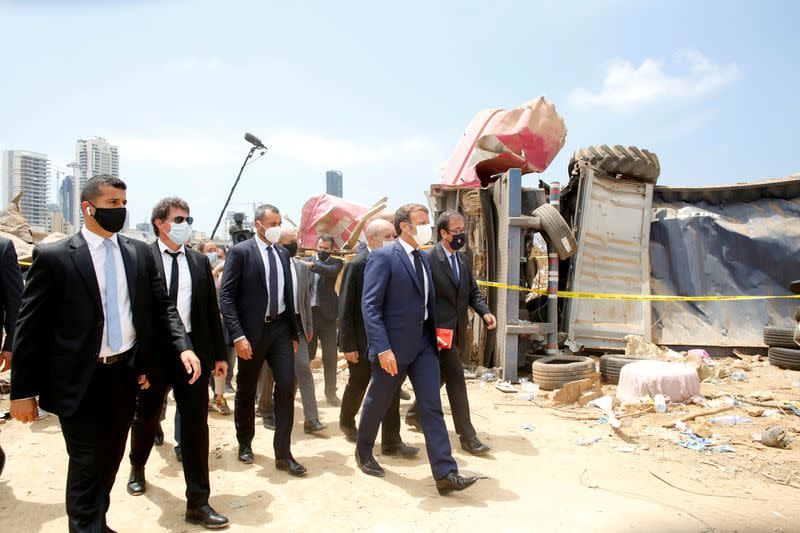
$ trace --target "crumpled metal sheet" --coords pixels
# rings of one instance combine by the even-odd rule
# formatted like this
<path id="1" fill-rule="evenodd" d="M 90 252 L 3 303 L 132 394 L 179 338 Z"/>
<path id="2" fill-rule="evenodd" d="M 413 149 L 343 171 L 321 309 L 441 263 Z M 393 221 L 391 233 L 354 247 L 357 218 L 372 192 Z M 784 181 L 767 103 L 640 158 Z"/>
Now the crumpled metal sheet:
<path id="1" fill-rule="evenodd" d="M 789 295 L 789 283 L 800 276 L 800 174 L 780 180 L 724 187 L 690 188 L 655 187 L 650 242 L 651 270 L 651 289 L 653 294 L 686 295 Z M 653 337 L 658 344 L 688 346 L 714 346 L 763 347 L 763 327 L 768 324 L 779 326 L 791 326 L 798 301 L 785 299 L 723 302 L 652 302 L 654 328 Z"/>
<path id="2" fill-rule="evenodd" d="M 356 228 L 360 219 L 369 212 L 370 207 L 325 194 L 310 197 L 302 208 L 301 220 L 298 232 L 299 238 L 299 245 L 304 248 L 315 249 L 319 235 L 328 233 L 334 237 L 336 249 L 342 249 L 343 244 L 347 242 Z"/>
<path id="3" fill-rule="evenodd" d="M 490 176 L 507 171 L 511 168 L 520 168 L 523 174 L 544 171 L 564 145 L 567 131 L 562 118 L 557 113 L 553 104 L 540 97 L 511 110 L 497 109 L 485 109 L 475 115 L 442 172 L 441 183 L 445 185 L 472 188 L 488 185 Z"/>

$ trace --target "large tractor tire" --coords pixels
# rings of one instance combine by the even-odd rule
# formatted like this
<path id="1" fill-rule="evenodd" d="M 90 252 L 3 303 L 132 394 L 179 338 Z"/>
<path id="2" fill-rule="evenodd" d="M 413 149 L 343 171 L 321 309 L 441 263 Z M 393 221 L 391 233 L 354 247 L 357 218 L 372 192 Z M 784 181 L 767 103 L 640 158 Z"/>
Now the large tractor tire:
<path id="1" fill-rule="evenodd" d="M 569 164 L 569 172 L 571 176 L 578 161 L 587 161 L 593 166 L 613 175 L 620 174 L 628 178 L 642 182 L 655 184 L 660 173 L 660 163 L 656 154 L 644 149 L 634 147 L 600 145 L 582 148 L 574 152 Z"/>

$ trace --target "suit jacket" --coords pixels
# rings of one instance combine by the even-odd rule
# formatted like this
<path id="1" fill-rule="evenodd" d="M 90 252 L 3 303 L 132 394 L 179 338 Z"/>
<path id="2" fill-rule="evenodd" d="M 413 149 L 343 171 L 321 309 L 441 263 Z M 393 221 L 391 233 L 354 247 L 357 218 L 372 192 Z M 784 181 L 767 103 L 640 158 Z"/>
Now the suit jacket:
<path id="1" fill-rule="evenodd" d="M 471 258 L 464 253 L 456 252 L 456 256 L 459 272 L 459 281 L 457 282 L 445 249 L 441 242 L 427 252 L 430 260 L 436 294 L 437 327 L 441 328 L 452 329 L 456 335 L 454 341 L 461 354 L 466 353 L 468 345 L 467 330 L 467 310 L 468 306 L 481 316 L 490 313 L 473 275 Z"/>
<path id="2" fill-rule="evenodd" d="M 299 309 L 295 311 L 300 315 L 302 327 L 306 334 L 313 334 L 313 323 L 311 301 L 311 282 L 312 278 L 308 268 L 302 265 L 298 265 L 301 261 L 296 258 L 292 258 L 292 268 L 294 268 L 297 276 L 298 294 L 298 305 Z"/>
<path id="3" fill-rule="evenodd" d="M 267 292 L 268 288 L 263 257 L 256 241 L 257 235 L 232 247 L 227 256 L 224 267 L 220 295 L 220 305 L 224 321 L 232 341 L 245 336 L 254 348 L 261 339 L 268 310 Z M 298 331 L 295 319 L 296 312 L 293 303 L 293 287 L 288 254 L 281 246 L 275 246 L 284 276 L 284 297 L 292 339 L 298 340 Z"/>
<path id="4" fill-rule="evenodd" d="M 192 343 L 195 352 L 206 368 L 213 369 L 215 361 L 227 361 L 227 351 L 224 340 L 216 290 L 211 270 L 210 263 L 205 255 L 185 247 L 187 261 L 192 281 L 192 293 L 190 310 L 192 330 Z M 167 288 L 162 253 L 157 240 L 149 246 L 166 292 Z M 169 339 L 161 339 L 160 348 L 173 349 Z"/>
<path id="5" fill-rule="evenodd" d="M 343 261 L 335 258 L 330 258 L 325 262 L 316 260 L 312 263 L 311 272 L 319 275 L 317 283 L 317 295 L 320 313 L 323 318 L 330 321 L 335 321 L 338 314 L 338 303 L 339 299 L 336 290 L 336 285 L 337 279 L 343 267 Z"/>
<path id="6" fill-rule="evenodd" d="M 345 265 L 340 291 L 338 318 L 339 322 L 338 343 L 341 352 L 357 352 L 364 355 L 367 351 L 367 337 L 361 308 L 365 269 L 369 253 L 368 249 L 358 252 L 355 258 Z"/>
<path id="7" fill-rule="evenodd" d="M 105 319 L 96 275 L 88 246 L 81 233 L 69 238 L 35 248 L 22 299 L 15 337 L 11 384 L 11 399 L 21 399 L 38 395 L 42 408 L 57 415 L 69 416 L 76 411 L 95 371 L 101 347 Z M 176 353 L 192 348 L 177 311 L 166 291 L 147 244 L 117 234 L 130 296 L 130 302 L 136 336 L 136 346 L 126 362 L 141 374 L 148 374 L 154 367 L 154 348 L 159 339 L 168 339 Z"/>
<path id="8" fill-rule="evenodd" d="M 23 288 L 23 281 L 14 245 L 11 240 L 0 237 L 0 307 L 0 318 L 2 318 L 2 328 L 5 333 L 5 338 L 0 331 L 1 351 L 12 351 L 13 341 Z"/>
<path id="9" fill-rule="evenodd" d="M 423 333 L 425 312 L 424 288 L 420 287 L 415 268 L 399 241 L 392 246 L 375 250 L 370 253 L 366 264 L 362 300 L 362 312 L 369 345 L 368 352 L 370 360 L 375 361 L 378 354 L 391 349 L 399 363 L 410 363 L 420 351 L 420 342 Z M 420 258 L 429 279 L 428 314 L 431 324 L 436 325 L 435 290 L 428 257 L 423 253 Z M 427 340 L 436 349 L 436 335 L 434 326 Z"/>

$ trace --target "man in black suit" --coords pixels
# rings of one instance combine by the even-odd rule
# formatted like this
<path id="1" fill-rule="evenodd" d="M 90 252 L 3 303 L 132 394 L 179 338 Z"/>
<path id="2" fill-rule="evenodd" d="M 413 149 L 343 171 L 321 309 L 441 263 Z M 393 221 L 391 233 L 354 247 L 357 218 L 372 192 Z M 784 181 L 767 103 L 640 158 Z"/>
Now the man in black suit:
<path id="1" fill-rule="evenodd" d="M 202 374 L 199 380 L 191 384 L 187 382 L 184 370 L 172 353 L 172 346 L 162 340 L 155 347 L 159 354 L 155 359 L 159 364 L 154 368 L 150 378 L 150 388 L 139 393 L 136 415 L 132 426 L 130 459 L 131 469 L 127 490 L 131 495 L 141 495 L 146 491 L 145 467 L 154 443 L 162 407 L 169 389 L 173 389 L 181 422 L 179 431 L 187 501 L 186 521 L 213 529 L 227 526 L 229 520 L 215 512 L 208 502 L 210 491 L 208 457 L 209 450 L 208 413 L 208 381 L 211 374 L 224 377 L 227 370 L 226 353 L 216 292 L 209 261 L 205 255 L 184 246 L 191 236 L 191 221 L 188 204 L 180 198 L 170 197 L 161 200 L 152 210 L 151 223 L 158 239 L 149 248 L 166 290 L 175 305 L 196 353 L 202 363 Z"/>
<path id="2" fill-rule="evenodd" d="M 80 232 L 72 237 L 34 249 L 33 262 L 28 274 L 15 333 L 11 399 L 11 414 L 17 421 L 28 422 L 37 419 L 37 395 L 43 409 L 58 415 L 69 456 L 66 495 L 66 505 L 70 531 L 90 532 L 111 531 L 105 522 L 112 489 L 136 406 L 137 382 L 144 388 L 149 386 L 146 376 L 155 364 L 155 346 L 158 340 L 166 338 L 173 348 L 172 357 L 179 357 L 186 374 L 185 379 L 195 383 L 201 374 L 200 361 L 194 353 L 176 309 L 165 290 L 147 244 L 118 235 L 126 219 L 126 184 L 113 176 L 97 176 L 88 180 L 81 191 L 81 207 L 86 222 Z"/>
<path id="3" fill-rule="evenodd" d="M 294 411 L 294 354 L 298 347 L 298 328 L 295 317 L 292 279 L 289 262 L 289 254 L 279 245 L 281 234 L 281 214 L 275 206 L 263 205 L 256 209 L 254 219 L 256 236 L 231 248 L 225 263 L 220 294 L 220 303 L 224 322 L 233 341 L 238 359 L 237 383 L 234 416 L 239 449 L 238 460 L 249 465 L 254 459 L 251 443 L 255 432 L 255 397 L 260 370 L 265 360 L 272 370 L 275 386 L 274 396 L 276 429 L 273 441 L 276 467 L 295 476 L 304 476 L 308 471 L 292 457 L 290 446 Z"/>
<path id="4" fill-rule="evenodd" d="M 16 322 L 20 306 L 23 287 L 23 282 L 14 245 L 11 240 L 0 237 L 0 317 L 2 321 L 2 329 L 0 333 L 0 372 L 10 369 L 12 361 L 12 349 Z M 0 446 L 0 473 L 1 475 L 5 464 L 5 453 Z"/>
<path id="5" fill-rule="evenodd" d="M 361 306 L 365 267 L 370 252 L 394 243 L 396 234 L 393 224 L 381 219 L 375 219 L 367 227 L 367 249 L 362 251 L 346 265 L 342 279 L 339 304 L 339 345 L 348 363 L 349 377 L 342 398 L 339 427 L 348 441 L 356 443 L 358 431 L 355 422 L 355 417 L 360 408 L 371 379 L 371 366 L 368 356 L 368 345 Z M 404 457 L 413 457 L 419 452 L 419 448 L 408 446 L 404 444 L 400 435 L 400 388 L 398 387 L 381 424 L 382 437 L 381 448 L 382 455 L 400 455 Z"/>
<path id="6" fill-rule="evenodd" d="M 336 292 L 336 285 L 337 279 L 343 267 L 343 260 L 331 257 L 335 240 L 331 235 L 321 234 L 317 243 L 317 259 L 310 265 L 313 278 L 311 300 L 314 329 L 314 336 L 309 344 L 309 351 L 312 357 L 316 353 L 318 340 L 322 347 L 322 359 L 324 370 L 325 393 L 327 404 L 340 407 L 341 403 L 336 394 L 337 386 L 336 382 L 338 357 L 336 323 L 338 311 L 338 296 Z"/>
<path id="7" fill-rule="evenodd" d="M 484 321 L 489 329 L 496 328 L 496 320 L 484 300 L 472 273 L 472 262 L 469 256 L 459 251 L 466 243 L 465 223 L 463 217 L 455 211 L 447 211 L 441 214 L 437 222 L 437 232 L 440 242 L 428 252 L 436 295 L 437 327 L 453 331 L 451 348 L 441 348 L 439 354 L 442 379 L 445 384 L 455 426 L 462 449 L 474 455 L 487 454 L 491 448 L 479 440 L 471 421 L 467 390 L 460 356 L 468 350 L 469 340 L 467 336 L 467 310 L 470 306 Z M 422 430 L 416 402 L 410 406 L 405 419 L 407 424 Z"/>

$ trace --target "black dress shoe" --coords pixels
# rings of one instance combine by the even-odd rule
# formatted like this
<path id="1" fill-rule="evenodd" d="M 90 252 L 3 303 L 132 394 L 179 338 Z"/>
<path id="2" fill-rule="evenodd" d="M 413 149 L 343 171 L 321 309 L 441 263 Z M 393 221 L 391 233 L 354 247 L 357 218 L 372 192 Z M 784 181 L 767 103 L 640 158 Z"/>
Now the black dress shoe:
<path id="1" fill-rule="evenodd" d="M 6 456 L 4 451 L 0 445 L 0 475 L 2 474 L 5 464 L 6 460 Z"/>
<path id="2" fill-rule="evenodd" d="M 357 451 L 355 453 L 355 457 L 357 464 L 363 473 L 377 477 L 385 477 L 385 470 L 380 466 L 371 454 L 363 456 Z"/>
<path id="3" fill-rule="evenodd" d="M 473 485 L 478 479 L 477 477 L 463 477 L 455 471 L 451 472 L 444 478 L 436 480 L 436 487 L 440 495 L 445 495 L 453 491 L 461 491 Z"/>
<path id="4" fill-rule="evenodd" d="M 401 442 L 396 443 L 385 445 L 381 444 L 381 454 L 387 456 L 400 456 L 404 458 L 411 458 L 415 456 L 419 453 L 420 449 L 421 448 L 409 446 Z"/>
<path id="5" fill-rule="evenodd" d="M 330 405 L 335 407 L 339 407 L 341 406 L 341 402 L 339 398 L 334 394 L 330 395 L 326 395 L 326 402 Z"/>
<path id="6" fill-rule="evenodd" d="M 408 401 L 411 400 L 411 396 L 408 392 L 401 388 L 399 393 L 400 399 L 404 401 Z"/>
<path id="7" fill-rule="evenodd" d="M 322 423 L 317 419 L 306 421 L 304 423 L 304 432 L 308 434 L 311 433 L 317 433 L 327 428 L 328 426 Z"/>
<path id="8" fill-rule="evenodd" d="M 307 469 L 302 465 L 297 462 L 292 458 L 287 459 L 276 459 L 275 461 L 276 469 L 286 471 L 291 475 L 297 477 L 301 477 L 307 475 Z"/>
<path id="9" fill-rule="evenodd" d="M 246 464 L 250 464 L 254 462 L 254 458 L 253 452 L 250 445 L 240 445 L 239 450 L 238 456 L 238 460 Z"/>
<path id="10" fill-rule="evenodd" d="M 267 415 L 262 417 L 262 421 L 264 428 L 275 431 L 276 427 L 275 417 L 271 415 Z"/>
<path id="11" fill-rule="evenodd" d="M 177 462 L 182 462 L 182 451 L 180 446 L 178 445 L 176 445 L 174 449 L 174 451 L 176 458 L 179 461 Z"/>
<path id="12" fill-rule="evenodd" d="M 463 450 L 473 455 L 478 456 L 487 454 L 491 450 L 491 446 L 485 444 L 480 441 L 476 436 L 471 437 L 467 438 L 460 437 L 460 443 Z"/>
<path id="13" fill-rule="evenodd" d="M 413 415 L 406 415 L 405 420 L 405 424 L 417 430 L 418 431 L 422 431 L 422 426 L 419 417 L 415 414 Z"/>
<path id="14" fill-rule="evenodd" d="M 340 420 L 339 427 L 347 441 L 353 443 L 357 442 L 357 438 L 358 432 L 357 427 L 353 424 L 351 425 L 347 424 L 343 424 Z"/>
<path id="15" fill-rule="evenodd" d="M 185 521 L 189 523 L 201 525 L 208 529 L 218 529 L 227 527 L 229 524 L 229 520 L 225 517 L 219 514 L 209 505 L 205 505 L 197 509 L 187 509 L 185 517 Z"/>
<path id="16" fill-rule="evenodd" d="M 132 466 L 127 487 L 127 492 L 132 495 L 136 496 L 144 494 L 146 490 L 146 484 L 144 466 Z"/>
<path id="17" fill-rule="evenodd" d="M 157 426 L 154 441 L 155 446 L 162 446 L 164 442 L 164 433 L 160 423 Z"/>

